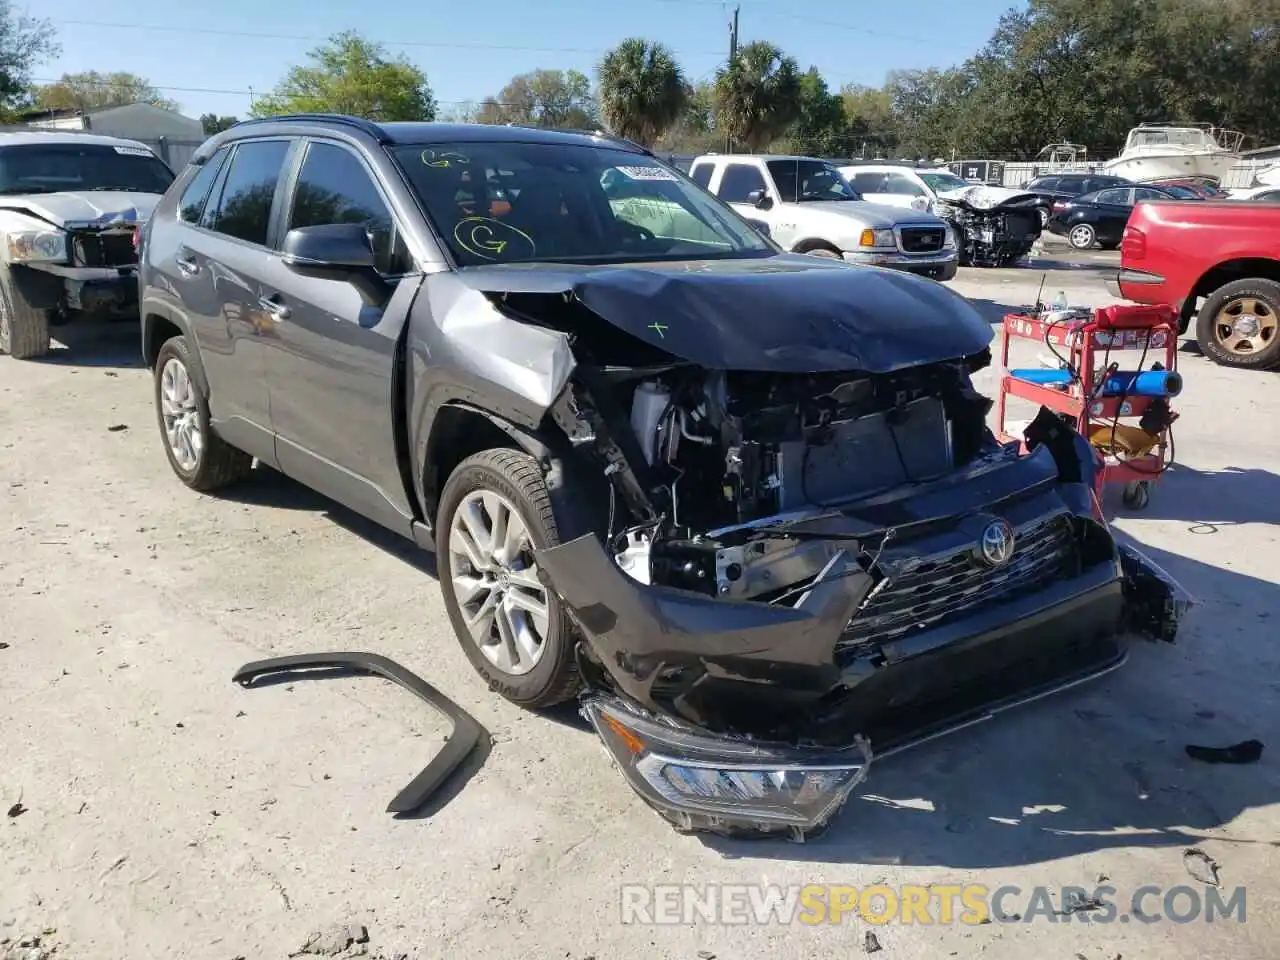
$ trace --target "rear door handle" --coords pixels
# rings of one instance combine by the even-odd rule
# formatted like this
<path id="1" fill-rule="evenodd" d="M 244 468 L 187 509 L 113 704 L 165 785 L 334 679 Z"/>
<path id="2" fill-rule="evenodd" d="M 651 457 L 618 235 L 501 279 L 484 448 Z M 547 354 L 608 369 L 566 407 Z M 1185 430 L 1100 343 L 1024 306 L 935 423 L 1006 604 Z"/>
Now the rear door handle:
<path id="1" fill-rule="evenodd" d="M 176 256 L 175 262 L 180 270 L 185 274 L 189 276 L 193 276 L 199 272 L 199 266 L 193 258 L 185 256 Z"/>
<path id="2" fill-rule="evenodd" d="M 260 297 L 258 301 L 260 307 L 270 315 L 272 319 L 278 322 L 288 319 L 291 312 L 288 306 L 275 299 L 274 296 Z"/>

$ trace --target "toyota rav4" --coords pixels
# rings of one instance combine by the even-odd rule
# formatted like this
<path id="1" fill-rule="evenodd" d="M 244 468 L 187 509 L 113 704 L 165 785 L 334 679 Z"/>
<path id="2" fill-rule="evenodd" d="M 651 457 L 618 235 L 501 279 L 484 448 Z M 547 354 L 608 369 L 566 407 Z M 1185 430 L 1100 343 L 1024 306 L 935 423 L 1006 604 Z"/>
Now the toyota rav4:
<path id="1" fill-rule="evenodd" d="M 370 122 L 322 115 L 244 122 L 206 142 L 142 231 L 142 335 L 165 456 L 181 482 L 204 492 L 246 477 L 255 458 L 436 552 L 439 582 L 460 647 L 492 689 L 528 708 L 575 698 L 640 794 L 681 828 L 802 835 L 826 822 L 865 774 L 870 758 L 1117 667 L 1130 630 L 1171 640 L 1185 602 L 1165 575 L 1113 536 L 1094 497 L 1095 456 L 1086 442 L 1047 412 L 1028 431 L 1028 451 L 995 441 L 969 374 L 989 362 L 990 326 L 966 300 L 943 285 L 900 272 L 783 252 L 735 212 L 636 145 L 605 136 L 499 126 Z M 670 216 L 638 210 L 649 198 Z"/>

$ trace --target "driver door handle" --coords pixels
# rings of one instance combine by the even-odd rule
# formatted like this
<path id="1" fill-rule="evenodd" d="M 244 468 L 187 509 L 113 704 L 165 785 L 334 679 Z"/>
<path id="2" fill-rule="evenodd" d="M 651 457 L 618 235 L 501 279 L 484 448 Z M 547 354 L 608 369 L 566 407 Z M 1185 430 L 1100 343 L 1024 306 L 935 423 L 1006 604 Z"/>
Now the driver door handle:
<path id="1" fill-rule="evenodd" d="M 279 322 L 288 319 L 291 312 L 288 306 L 278 301 L 274 295 L 259 298 L 258 304 L 274 321 Z"/>
<path id="2" fill-rule="evenodd" d="M 189 276 L 194 276 L 199 270 L 199 266 L 193 258 L 182 256 L 176 256 L 175 262 L 179 269 L 185 274 Z"/>

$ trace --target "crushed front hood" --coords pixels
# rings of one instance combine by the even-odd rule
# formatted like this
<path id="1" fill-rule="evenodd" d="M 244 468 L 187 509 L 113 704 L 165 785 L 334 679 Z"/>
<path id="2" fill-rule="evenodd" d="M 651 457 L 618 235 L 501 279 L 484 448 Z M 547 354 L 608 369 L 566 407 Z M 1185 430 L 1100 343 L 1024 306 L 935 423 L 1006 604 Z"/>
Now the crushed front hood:
<path id="1" fill-rule="evenodd" d="M 1036 198 L 1034 194 L 1014 189 L 984 185 L 975 185 L 937 193 L 938 198 L 944 202 L 966 206 L 976 210 L 991 210 L 1010 203 L 1030 202 Z"/>
<path id="2" fill-rule="evenodd" d="M 850 265 L 801 254 L 749 259 L 639 263 L 607 266 L 543 263 L 463 268 L 455 276 L 471 288 L 487 293 L 570 295 L 609 323 L 667 353 L 710 369 L 782 373 L 857 371 L 879 373 L 979 354 L 993 338 L 991 326 L 966 299 L 940 284 L 897 271 Z"/>
<path id="3" fill-rule="evenodd" d="M 113 191 L 67 192 L 0 197 L 0 208 L 26 211 L 56 226 L 72 224 L 107 224 L 118 221 L 129 223 L 144 222 L 150 215 L 161 197 L 157 194 Z"/>

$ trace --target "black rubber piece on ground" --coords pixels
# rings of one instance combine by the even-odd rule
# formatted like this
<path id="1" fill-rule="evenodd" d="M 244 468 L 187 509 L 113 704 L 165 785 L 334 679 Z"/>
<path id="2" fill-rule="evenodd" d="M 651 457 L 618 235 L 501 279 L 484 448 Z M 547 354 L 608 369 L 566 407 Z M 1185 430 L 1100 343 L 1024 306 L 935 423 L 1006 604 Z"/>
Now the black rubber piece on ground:
<path id="1" fill-rule="evenodd" d="M 334 652 L 288 656 L 252 662 L 244 665 L 233 675 L 233 681 L 246 688 L 253 688 L 257 681 L 270 676 L 311 671 L 339 671 L 344 675 L 376 676 L 392 681 L 415 695 L 449 719 L 453 725 L 444 747 L 420 773 L 393 798 L 386 810 L 391 813 L 404 814 L 420 810 L 471 753 L 487 734 L 478 722 L 440 691 L 406 668 L 384 656 L 362 652 Z"/>
<path id="2" fill-rule="evenodd" d="M 1251 764 L 1259 761 L 1265 745 L 1259 740 L 1252 739 L 1224 748 L 1189 745 L 1185 747 L 1186 752 L 1191 758 L 1209 763 L 1230 764 Z"/>

